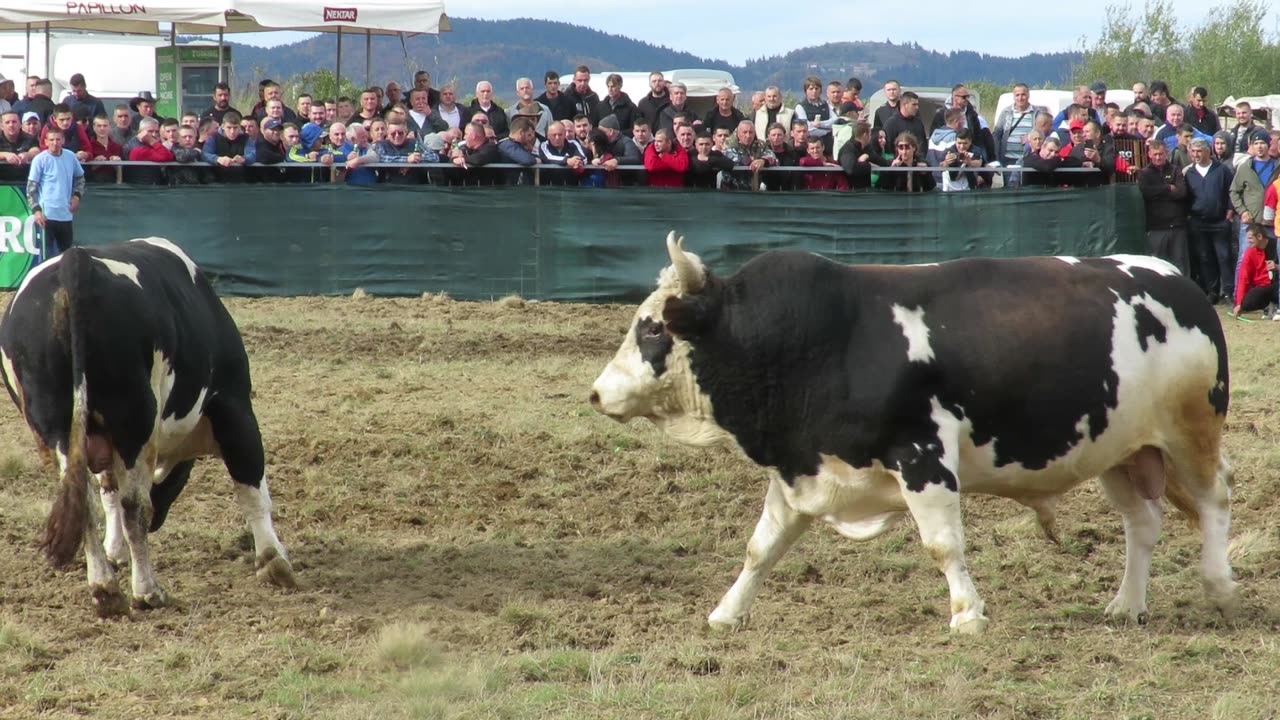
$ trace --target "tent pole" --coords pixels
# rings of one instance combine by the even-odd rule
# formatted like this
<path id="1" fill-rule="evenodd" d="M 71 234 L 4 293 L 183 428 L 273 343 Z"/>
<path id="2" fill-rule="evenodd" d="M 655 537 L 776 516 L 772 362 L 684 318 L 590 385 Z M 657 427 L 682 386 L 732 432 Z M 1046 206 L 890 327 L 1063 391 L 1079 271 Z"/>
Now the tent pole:
<path id="1" fill-rule="evenodd" d="M 31 23 L 26 23 L 26 38 L 25 61 L 25 75 L 29 76 L 33 74 L 31 66 Z M 25 98 L 26 83 L 24 77 L 21 89 L 22 94 L 21 97 Z M 17 89 L 17 85 L 15 82 L 15 89 Z"/>
<path id="2" fill-rule="evenodd" d="M 41 76 L 43 78 L 52 78 L 50 62 L 51 50 L 50 24 L 46 21 L 44 24 L 45 36 L 45 68 Z"/>
<path id="3" fill-rule="evenodd" d="M 366 87 L 371 86 L 371 30 L 366 29 L 366 79 L 365 83 Z"/>
<path id="4" fill-rule="evenodd" d="M 337 41 L 336 62 L 335 79 L 336 87 L 335 91 L 337 96 L 341 96 L 341 63 L 343 28 L 340 24 L 337 29 Z"/>
<path id="5" fill-rule="evenodd" d="M 226 82 L 224 63 L 224 29 L 219 27 L 218 40 L 218 76 L 219 82 Z"/>

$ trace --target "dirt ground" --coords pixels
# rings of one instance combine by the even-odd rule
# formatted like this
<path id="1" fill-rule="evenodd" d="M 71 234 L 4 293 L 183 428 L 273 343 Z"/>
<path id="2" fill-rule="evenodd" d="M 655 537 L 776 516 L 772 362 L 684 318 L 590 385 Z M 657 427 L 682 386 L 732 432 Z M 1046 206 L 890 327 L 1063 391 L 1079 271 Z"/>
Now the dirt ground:
<path id="1" fill-rule="evenodd" d="M 707 631 L 704 620 L 736 575 L 765 491 L 764 474 L 727 450 L 693 450 L 674 444 L 642 421 L 623 427 L 593 413 L 584 401 L 591 382 L 616 349 L 634 308 L 521 302 L 464 303 L 427 295 L 416 299 L 305 298 L 228 300 L 249 349 L 278 528 L 302 587 L 292 593 L 258 583 L 252 571 L 251 547 L 221 465 L 203 461 L 152 544 L 159 574 L 175 605 L 105 622 L 91 613 L 82 565 L 54 572 L 33 546 L 54 494 L 55 477 L 37 464 L 28 432 L 10 402 L 0 415 L 0 717 L 259 718 L 1022 717 L 1273 718 L 1280 709 L 1280 495 L 1276 323 L 1229 323 L 1234 391 L 1227 446 L 1237 467 L 1233 556 L 1246 603 L 1241 618 L 1224 625 L 1199 589 L 1197 535 L 1170 509 L 1153 570 L 1148 626 L 1111 626 L 1101 616 L 1123 572 L 1121 522 L 1091 484 L 1070 495 L 1058 514 L 1062 545 L 1045 543 L 1028 512 L 1006 500 L 965 499 L 970 565 L 993 622 L 986 636 L 964 639 L 948 634 L 946 588 L 909 523 L 861 545 L 816 525 L 766 582 L 747 630 L 726 634 Z"/>

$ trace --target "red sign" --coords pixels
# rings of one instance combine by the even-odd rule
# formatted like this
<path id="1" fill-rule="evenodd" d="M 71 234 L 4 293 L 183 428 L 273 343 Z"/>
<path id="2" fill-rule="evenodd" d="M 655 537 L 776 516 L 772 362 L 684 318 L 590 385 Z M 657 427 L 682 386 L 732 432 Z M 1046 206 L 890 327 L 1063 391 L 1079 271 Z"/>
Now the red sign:
<path id="1" fill-rule="evenodd" d="M 146 14 L 146 5 L 136 4 L 83 3 L 78 2 L 65 2 L 67 15 L 123 15 Z"/>
<path id="2" fill-rule="evenodd" d="M 323 7 L 323 22 L 356 22 L 358 12 L 356 8 L 343 8 Z"/>

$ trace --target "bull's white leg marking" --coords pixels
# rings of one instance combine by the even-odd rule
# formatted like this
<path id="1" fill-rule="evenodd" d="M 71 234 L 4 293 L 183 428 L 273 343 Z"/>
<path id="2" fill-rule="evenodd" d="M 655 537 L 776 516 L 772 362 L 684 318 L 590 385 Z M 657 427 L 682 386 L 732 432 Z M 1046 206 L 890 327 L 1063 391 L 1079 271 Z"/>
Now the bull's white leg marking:
<path id="1" fill-rule="evenodd" d="M 137 287 L 141 288 L 142 286 L 138 276 L 139 271 L 136 265 L 107 258 L 95 257 L 93 259 L 107 268 L 108 271 L 118 276 L 124 277 L 132 281 Z"/>
<path id="2" fill-rule="evenodd" d="M 1192 494 L 1199 510 L 1202 539 L 1202 572 L 1205 591 L 1209 599 L 1222 613 L 1225 618 L 1230 619 L 1238 609 L 1239 601 L 1236 584 L 1232 578 L 1232 571 L 1228 555 L 1228 546 L 1231 521 L 1230 503 L 1231 493 L 1228 481 L 1232 470 L 1224 457 L 1220 458 L 1214 479 L 1205 492 Z M 1193 490 L 1200 485 L 1193 482 L 1183 483 Z"/>
<path id="3" fill-rule="evenodd" d="M 1146 596 L 1153 551 L 1161 530 L 1163 510 L 1159 500 L 1148 500 L 1140 496 L 1126 469 L 1121 467 L 1108 470 L 1100 476 L 1100 482 L 1106 495 L 1122 516 L 1125 533 L 1125 571 L 1118 594 L 1109 604 L 1105 611 L 1108 616 L 1117 616 L 1139 623 L 1146 623 L 1148 616 Z"/>
<path id="4" fill-rule="evenodd" d="M 239 483 L 235 483 L 236 501 L 254 537 L 255 551 L 255 564 L 260 578 L 283 587 L 297 587 L 286 550 L 277 537 L 271 519 L 271 501 L 266 476 L 261 479 L 258 489 Z"/>
<path id="5" fill-rule="evenodd" d="M 88 512 L 88 525 L 85 532 L 84 545 L 86 564 L 86 578 L 90 588 L 96 612 L 103 617 L 127 614 L 127 603 L 120 589 L 116 574 L 103 551 L 99 533 L 97 512 Z M 66 452 L 60 447 L 54 449 L 60 475 L 65 473 L 68 460 Z M 86 487 L 83 492 L 88 493 L 90 488 Z"/>
<path id="6" fill-rule="evenodd" d="M 108 559 L 120 566 L 129 559 L 129 553 L 126 542 L 124 526 L 124 513 L 118 492 L 100 489 L 100 497 L 104 515 L 105 537 L 103 544 Z"/>
<path id="7" fill-rule="evenodd" d="M 907 359 L 913 362 L 931 362 L 935 357 L 929 342 L 929 329 L 924 320 L 924 312 L 923 308 L 910 309 L 896 304 L 891 307 L 894 320 L 901 327 L 908 344 Z"/>
<path id="8" fill-rule="evenodd" d="M 144 449 L 133 468 L 126 471 L 117 453 L 115 459 L 114 468 L 117 478 L 128 478 L 120 489 L 124 528 L 130 551 L 133 606 L 142 609 L 163 607 L 168 604 L 168 596 L 156 579 L 147 544 L 147 533 L 151 515 L 150 488 L 153 471 L 146 459 L 152 454 L 149 447 Z"/>
<path id="9" fill-rule="evenodd" d="M 786 501 L 781 479 L 775 475 L 770 480 L 762 514 L 748 544 L 744 566 L 738 578 L 708 618 L 709 625 L 719 629 L 736 629 L 745 624 L 753 601 L 769 571 L 810 525 L 813 517 L 796 512 Z"/>
<path id="10" fill-rule="evenodd" d="M 944 574 L 949 585 L 951 613 L 950 627 L 953 631 L 975 634 L 984 631 L 988 621 L 984 614 L 985 606 L 968 572 L 964 555 L 964 539 L 959 490 L 961 480 L 958 473 L 960 420 L 943 408 L 935 397 L 931 416 L 938 428 L 938 441 L 941 446 L 937 458 L 939 464 L 951 472 L 956 482 L 956 491 L 939 482 L 928 482 L 920 492 L 909 489 L 901 471 L 892 473 L 900 485 L 904 500 L 918 527 L 923 544 Z"/>

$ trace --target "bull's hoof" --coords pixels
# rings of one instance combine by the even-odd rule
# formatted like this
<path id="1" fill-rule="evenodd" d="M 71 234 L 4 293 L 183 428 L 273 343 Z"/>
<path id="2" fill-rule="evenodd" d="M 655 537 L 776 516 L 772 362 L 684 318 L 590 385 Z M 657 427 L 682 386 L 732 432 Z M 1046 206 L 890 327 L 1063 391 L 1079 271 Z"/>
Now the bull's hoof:
<path id="1" fill-rule="evenodd" d="M 1113 622 L 1146 625 L 1149 620 L 1149 614 L 1146 607 L 1130 607 L 1118 597 L 1111 601 L 1105 611 L 1105 616 Z"/>
<path id="2" fill-rule="evenodd" d="M 983 616 L 979 616 L 955 623 L 950 627 L 953 633 L 965 635 L 979 635 L 984 633 L 989 623 L 989 619 Z"/>
<path id="3" fill-rule="evenodd" d="M 708 625 L 713 631 L 726 632 L 731 632 L 743 629 L 747 626 L 749 615 L 733 616 L 717 608 L 708 618 Z"/>
<path id="4" fill-rule="evenodd" d="M 98 586 L 92 588 L 92 600 L 96 614 L 102 619 L 129 615 L 129 602 L 120 589 L 117 582 L 113 580 L 109 584 Z"/>
<path id="5" fill-rule="evenodd" d="M 291 565 L 287 559 L 279 554 L 273 549 L 268 549 L 256 559 L 256 575 L 261 580 L 289 590 L 296 590 L 298 586 Z"/>
<path id="6" fill-rule="evenodd" d="M 154 591 L 133 598 L 132 605 L 135 609 L 142 610 L 158 609 L 170 605 L 170 600 L 166 592 L 161 588 L 157 587 Z"/>
<path id="7" fill-rule="evenodd" d="M 1241 603 L 1237 584 L 1229 581 L 1225 584 L 1217 587 L 1206 583 L 1206 591 L 1212 603 L 1218 610 L 1225 621 L 1232 621 L 1238 614 Z"/>

